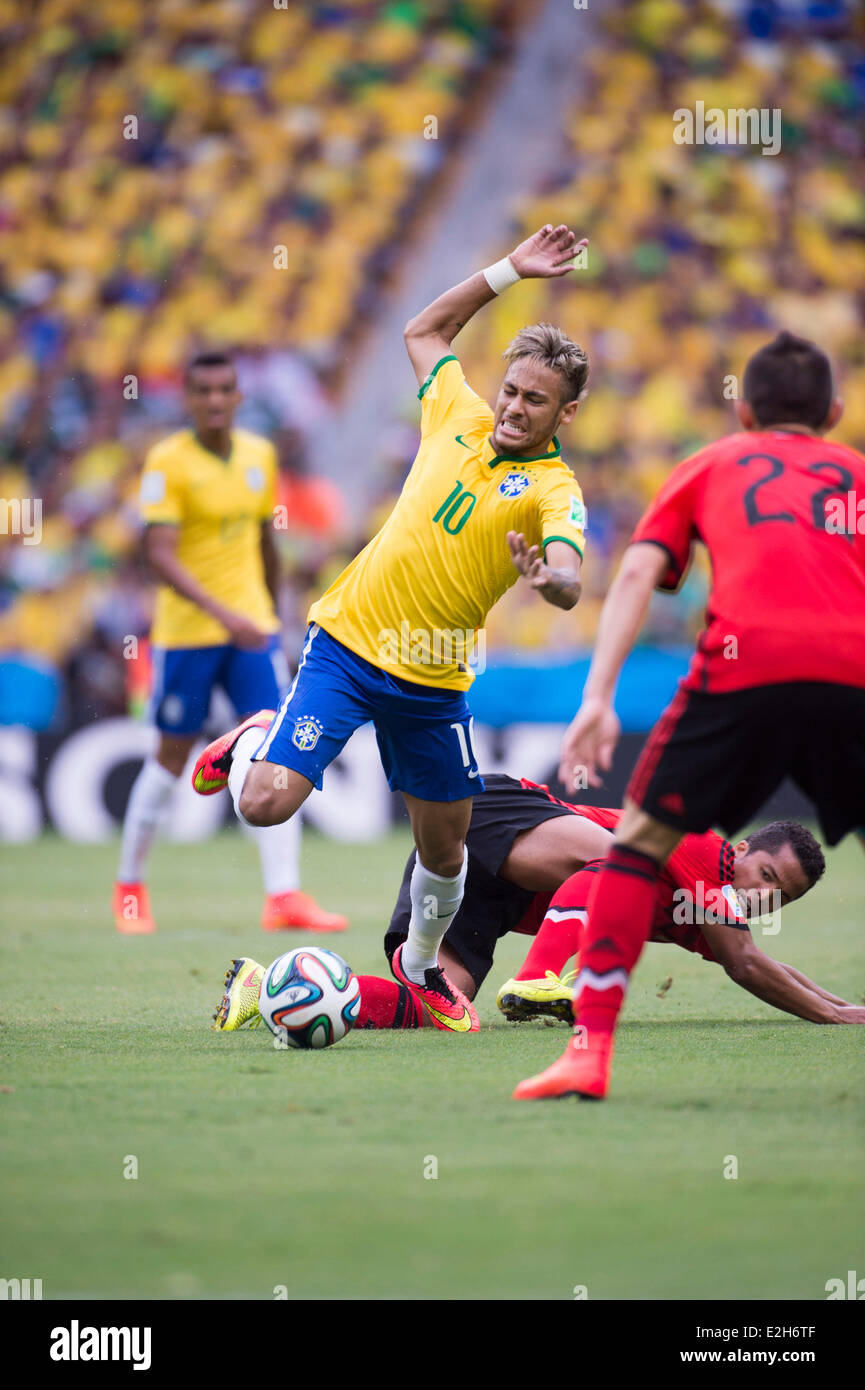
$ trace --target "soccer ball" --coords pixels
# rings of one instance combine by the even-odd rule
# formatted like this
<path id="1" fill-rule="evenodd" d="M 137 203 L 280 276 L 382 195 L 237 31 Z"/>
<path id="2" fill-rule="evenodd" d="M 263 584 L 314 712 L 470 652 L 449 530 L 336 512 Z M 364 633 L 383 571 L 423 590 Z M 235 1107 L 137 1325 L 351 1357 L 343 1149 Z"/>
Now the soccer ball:
<path id="1" fill-rule="evenodd" d="M 333 951 L 316 947 L 300 947 L 283 954 L 269 966 L 260 985 L 259 1007 L 262 1017 L 281 1045 L 304 1049 L 317 1049 L 327 1047 L 342 1039 L 355 1024 L 360 1006 L 359 981 L 345 960 Z"/>

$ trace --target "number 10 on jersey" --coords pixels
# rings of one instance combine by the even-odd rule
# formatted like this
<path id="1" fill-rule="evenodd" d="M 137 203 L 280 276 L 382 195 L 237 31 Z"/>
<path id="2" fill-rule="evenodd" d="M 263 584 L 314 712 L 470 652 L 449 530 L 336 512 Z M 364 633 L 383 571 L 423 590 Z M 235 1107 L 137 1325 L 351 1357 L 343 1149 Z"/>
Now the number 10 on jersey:
<path id="1" fill-rule="evenodd" d="M 457 481 L 451 492 L 433 516 L 434 523 L 440 522 L 446 531 L 450 534 L 455 535 L 461 530 L 468 520 L 474 508 L 477 499 L 474 494 L 464 489 L 462 483 Z"/>

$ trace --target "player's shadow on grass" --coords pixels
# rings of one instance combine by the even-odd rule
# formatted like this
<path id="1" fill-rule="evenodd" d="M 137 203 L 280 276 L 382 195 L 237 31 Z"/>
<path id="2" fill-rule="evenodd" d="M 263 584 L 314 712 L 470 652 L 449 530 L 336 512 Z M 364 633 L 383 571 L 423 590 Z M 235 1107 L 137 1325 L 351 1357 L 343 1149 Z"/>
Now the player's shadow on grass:
<path id="1" fill-rule="evenodd" d="M 640 1020 L 623 1019 L 618 1030 L 628 1032 L 640 1029 L 652 1030 L 657 1028 L 694 1031 L 721 1027 L 752 1028 L 799 1026 L 807 1022 L 793 1017 L 780 1017 L 776 1019 L 757 1019 L 711 1018 L 666 1020 L 659 1018 Z M 540 1021 L 516 1024 L 503 1020 L 482 1026 L 482 1032 L 489 1028 L 495 1031 L 512 1030 L 528 1031 L 566 1038 L 570 1025 L 563 1024 L 555 1029 L 540 1027 Z"/>
<path id="2" fill-rule="evenodd" d="M 698 1019 L 678 1019 L 674 1020 L 654 1019 L 623 1021 L 621 1027 L 657 1027 L 694 1030 L 715 1027 L 721 1025 L 729 1025 L 737 1027 L 771 1027 L 801 1025 L 808 1021 L 790 1017 L 781 1017 L 777 1019 L 738 1019 L 726 1017 L 710 1018 L 703 1017 Z"/>

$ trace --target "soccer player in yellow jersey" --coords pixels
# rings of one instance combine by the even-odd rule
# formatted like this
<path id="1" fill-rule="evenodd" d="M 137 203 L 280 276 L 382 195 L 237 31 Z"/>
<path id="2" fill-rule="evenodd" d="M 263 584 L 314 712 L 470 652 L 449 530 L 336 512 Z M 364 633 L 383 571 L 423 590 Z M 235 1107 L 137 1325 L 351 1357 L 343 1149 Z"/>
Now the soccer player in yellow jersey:
<path id="1" fill-rule="evenodd" d="M 469 386 L 450 344 L 472 315 L 519 278 L 567 275 L 579 246 L 571 229 L 546 225 L 499 262 L 444 293 L 405 326 L 405 344 L 421 388 L 421 445 L 398 502 L 385 525 L 309 611 L 310 626 L 295 679 L 274 720 L 264 711 L 205 748 L 193 775 L 195 790 L 210 795 L 228 784 L 238 815 L 252 825 L 272 826 L 294 815 L 357 726 L 373 720 L 388 784 L 404 793 L 418 853 L 411 881 L 411 915 L 406 942 L 395 952 L 391 967 L 396 978 L 413 990 L 439 1028 L 460 1032 L 477 1031 L 478 1014 L 438 964 L 439 945 L 462 900 L 466 871 L 465 841 L 474 796 L 483 790 L 472 743 L 472 720 L 465 693 L 472 683 L 472 645 L 490 607 L 521 576 L 545 601 L 568 610 L 578 602 L 586 516 L 578 483 L 562 458 L 556 430 L 574 418 L 589 373 L 585 352 L 549 323 L 522 329 L 505 352 L 508 367 L 493 410 Z"/>
<path id="2" fill-rule="evenodd" d="M 155 754 L 146 760 L 132 790 L 124 820 L 120 867 L 114 893 L 115 925 L 124 934 L 152 932 L 155 928 L 143 875 L 158 821 L 205 720 L 214 685 L 222 686 L 240 716 L 265 706 L 276 707 L 288 683 L 285 659 L 279 645 L 275 600 L 278 572 L 272 525 L 277 458 L 271 442 L 231 425 L 240 399 L 232 362 L 220 353 L 204 353 L 191 362 L 186 375 L 186 402 L 194 425 L 160 442 L 148 453 L 142 478 L 141 497 L 147 559 L 160 582 L 152 631 L 154 679 L 151 710 L 160 736 Z M 265 928 L 302 927 L 314 930 L 343 930 L 346 919 L 323 911 L 298 888 L 299 821 L 255 829 L 267 895 L 261 923 Z"/>

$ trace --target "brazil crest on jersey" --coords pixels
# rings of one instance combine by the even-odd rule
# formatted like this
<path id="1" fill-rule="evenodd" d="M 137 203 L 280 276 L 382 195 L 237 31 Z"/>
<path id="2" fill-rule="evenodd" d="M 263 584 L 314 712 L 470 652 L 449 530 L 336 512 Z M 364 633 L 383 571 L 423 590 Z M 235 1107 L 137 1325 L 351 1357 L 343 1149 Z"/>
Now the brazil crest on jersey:
<path id="1" fill-rule="evenodd" d="M 555 438 L 544 455 L 522 460 L 497 454 L 490 438 L 495 416 L 487 403 L 468 386 L 457 358 L 448 354 L 437 363 L 418 392 L 421 403 L 421 444 L 399 500 L 382 529 L 311 608 L 308 618 L 363 658 L 405 680 L 464 691 L 474 679 L 471 664 L 474 635 L 483 624 L 490 608 L 520 576 L 510 557 L 506 532 L 522 532 L 529 546 L 562 539 L 583 555 L 586 518 L 581 492 Z"/>

